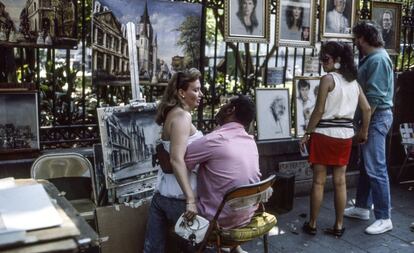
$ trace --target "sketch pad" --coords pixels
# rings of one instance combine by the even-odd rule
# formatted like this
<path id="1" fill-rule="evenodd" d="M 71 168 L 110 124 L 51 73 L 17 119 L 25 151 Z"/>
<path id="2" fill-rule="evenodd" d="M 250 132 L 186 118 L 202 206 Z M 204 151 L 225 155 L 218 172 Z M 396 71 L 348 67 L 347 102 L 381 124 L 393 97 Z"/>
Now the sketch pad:
<path id="1" fill-rule="evenodd" d="M 61 225 L 62 223 L 62 219 L 56 209 L 51 202 L 49 197 L 42 185 L 38 184 L 26 185 L 0 190 L 0 215 L 6 229 L 34 230 Z"/>

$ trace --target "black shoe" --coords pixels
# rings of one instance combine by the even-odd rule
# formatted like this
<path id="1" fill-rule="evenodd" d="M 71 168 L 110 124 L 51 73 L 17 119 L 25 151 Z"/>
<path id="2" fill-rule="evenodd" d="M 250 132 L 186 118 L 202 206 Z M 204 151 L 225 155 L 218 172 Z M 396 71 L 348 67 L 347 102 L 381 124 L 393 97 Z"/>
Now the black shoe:
<path id="1" fill-rule="evenodd" d="M 324 233 L 332 235 L 339 238 L 340 237 L 344 234 L 345 230 L 344 226 L 343 228 L 339 229 L 333 228 L 328 228 L 324 229 Z"/>
<path id="2" fill-rule="evenodd" d="M 317 229 L 310 226 L 309 223 L 310 222 L 305 222 L 302 227 L 302 230 L 306 233 L 310 235 L 316 235 L 317 231 Z"/>

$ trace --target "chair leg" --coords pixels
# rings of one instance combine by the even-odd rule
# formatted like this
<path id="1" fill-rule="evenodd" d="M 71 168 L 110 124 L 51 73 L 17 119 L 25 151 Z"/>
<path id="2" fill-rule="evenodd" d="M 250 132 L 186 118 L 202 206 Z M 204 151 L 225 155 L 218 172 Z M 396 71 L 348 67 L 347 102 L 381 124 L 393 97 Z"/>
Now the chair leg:
<path id="1" fill-rule="evenodd" d="M 396 181 L 398 183 L 400 182 L 400 178 L 401 176 L 408 159 L 408 155 L 407 154 L 403 162 L 403 163 L 400 168 L 397 174 Z"/>
<path id="2" fill-rule="evenodd" d="M 267 233 L 263 235 L 264 252 L 264 253 L 268 253 L 268 235 Z"/>

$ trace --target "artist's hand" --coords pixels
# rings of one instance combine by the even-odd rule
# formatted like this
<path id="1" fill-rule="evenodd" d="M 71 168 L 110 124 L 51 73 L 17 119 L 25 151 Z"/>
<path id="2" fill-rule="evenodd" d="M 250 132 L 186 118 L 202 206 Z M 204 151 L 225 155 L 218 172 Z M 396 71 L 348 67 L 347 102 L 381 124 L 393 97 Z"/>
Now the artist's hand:
<path id="1" fill-rule="evenodd" d="M 187 202 L 186 205 L 186 211 L 184 215 L 184 218 L 188 221 L 192 221 L 194 219 L 198 212 L 197 209 L 196 202 Z"/>

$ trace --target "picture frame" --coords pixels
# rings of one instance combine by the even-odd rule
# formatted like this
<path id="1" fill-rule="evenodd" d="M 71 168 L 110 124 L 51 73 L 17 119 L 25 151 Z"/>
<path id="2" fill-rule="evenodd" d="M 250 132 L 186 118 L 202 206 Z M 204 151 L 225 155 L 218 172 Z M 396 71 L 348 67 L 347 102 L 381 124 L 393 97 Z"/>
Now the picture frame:
<path id="1" fill-rule="evenodd" d="M 282 0 L 277 2 L 277 10 L 275 39 L 277 45 L 280 46 L 301 47 L 310 48 L 314 47 L 315 43 L 316 27 L 316 10 L 317 8 L 316 1 L 308 0 Z"/>
<path id="2" fill-rule="evenodd" d="M 269 85 L 276 85 L 283 84 L 284 71 L 284 67 L 269 67 L 268 69 L 267 67 L 266 78 L 266 83 Z"/>
<path id="3" fill-rule="evenodd" d="M 342 0 L 321 0 L 321 10 L 320 29 L 321 37 L 327 39 L 331 38 L 346 39 L 350 40 L 353 38 L 352 29 L 354 25 L 356 20 L 356 16 L 358 1 Z"/>
<path id="4" fill-rule="evenodd" d="M 317 96 L 318 88 L 320 80 L 320 77 L 298 76 L 293 79 L 293 87 L 295 110 L 295 129 L 296 137 L 300 137 L 304 135 L 310 116 L 314 109 Z"/>
<path id="5" fill-rule="evenodd" d="M 40 150 L 39 131 L 38 103 L 37 91 L 0 91 L 0 154 L 31 152 L 34 152 Z"/>
<path id="6" fill-rule="evenodd" d="M 0 16 L 2 20 L 0 23 L 0 46 L 7 47 L 33 47 L 38 48 L 47 47 L 69 49 L 75 48 L 78 42 L 77 35 L 77 27 L 78 11 L 77 0 L 34 1 L 22 0 L 1 0 L 0 7 L 4 9 Z"/>
<path id="7" fill-rule="evenodd" d="M 400 40 L 402 3 L 392 2 L 371 1 L 371 20 L 376 22 L 380 26 L 382 35 L 384 42 L 384 47 L 390 55 L 397 55 L 400 50 Z"/>
<path id="8" fill-rule="evenodd" d="M 266 140 L 290 138 L 291 136 L 291 123 L 289 93 L 289 89 L 285 88 L 256 88 L 255 92 L 256 96 L 257 134 L 257 140 Z"/>
<path id="9" fill-rule="evenodd" d="M 255 0 L 256 4 L 250 12 L 250 17 L 249 13 L 243 14 L 242 3 L 246 1 L 250 1 L 254 4 L 253 0 L 224 0 L 224 41 L 229 42 L 261 43 L 269 43 L 270 37 L 270 4 L 269 0 Z M 244 19 L 250 20 L 251 25 L 246 25 Z"/>
<path id="10" fill-rule="evenodd" d="M 154 181 L 158 172 L 159 166 L 154 163 L 154 159 L 156 142 L 160 137 L 161 127 L 155 123 L 156 107 L 156 103 L 146 103 L 145 106 L 136 107 L 130 106 L 121 106 L 97 108 L 100 129 L 106 186 L 108 190 L 121 187 L 138 181 L 142 185 L 150 185 L 146 180 Z M 133 188 L 136 189 L 123 194 L 133 195 L 139 193 L 139 187 Z"/>

